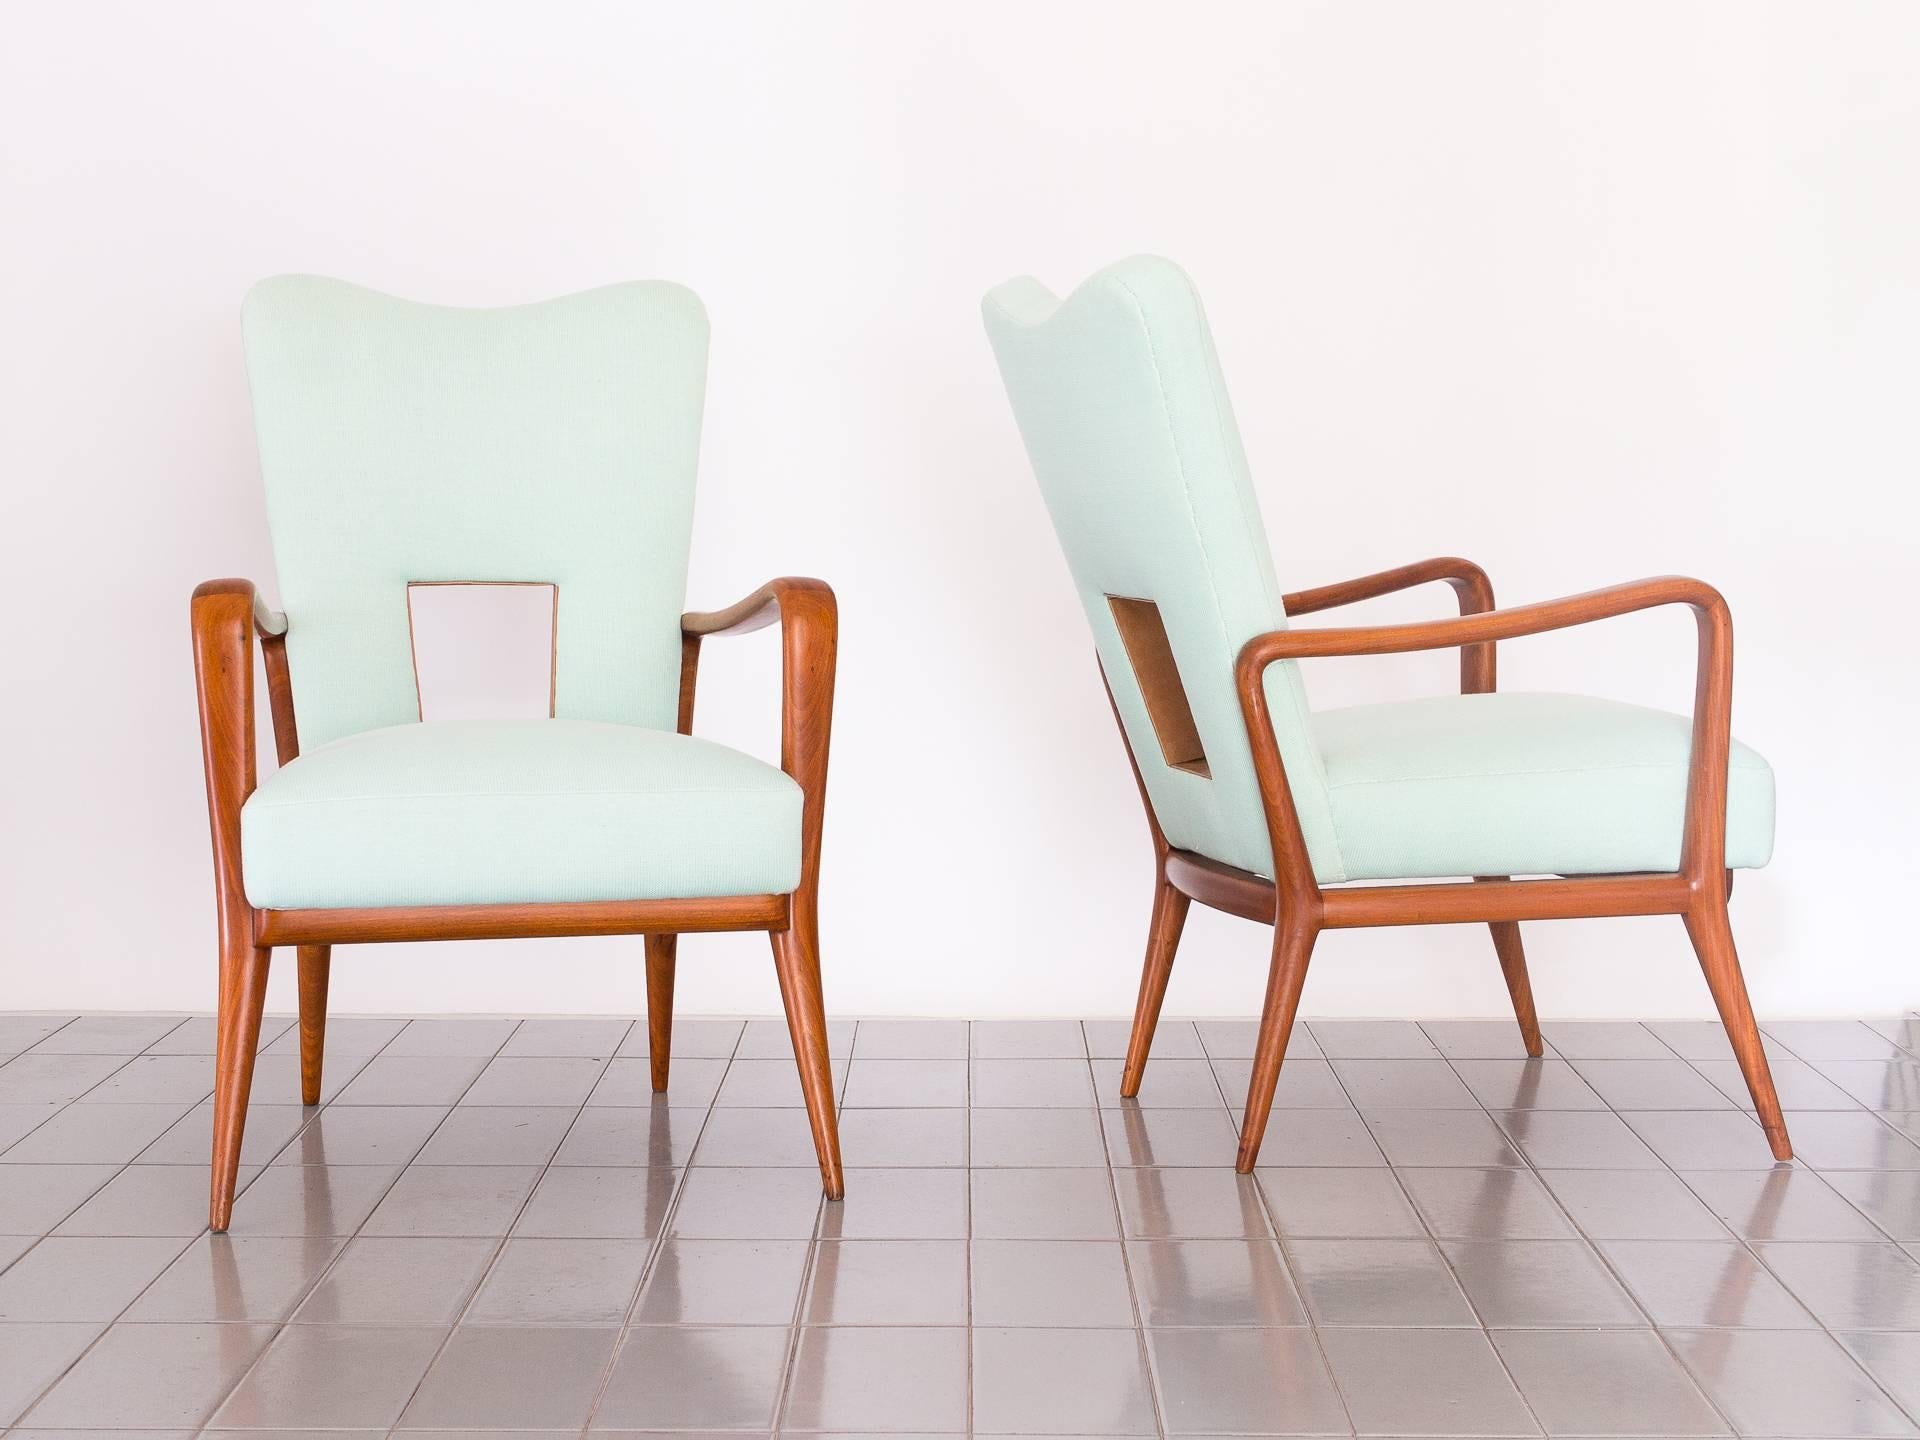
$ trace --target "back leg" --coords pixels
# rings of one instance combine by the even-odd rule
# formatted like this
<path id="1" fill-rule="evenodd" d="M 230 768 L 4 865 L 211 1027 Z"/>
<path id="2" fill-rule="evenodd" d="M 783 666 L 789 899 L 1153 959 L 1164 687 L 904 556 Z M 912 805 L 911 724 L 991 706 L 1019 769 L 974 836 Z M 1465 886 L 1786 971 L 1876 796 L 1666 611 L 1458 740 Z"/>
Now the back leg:
<path id="1" fill-rule="evenodd" d="M 1518 922 L 1503 922 L 1489 922 L 1489 928 L 1521 1033 L 1526 1054 L 1537 1059 L 1544 1053 Z M 1478 876 L 1476 882 L 1488 884 L 1507 883 L 1507 876 Z"/>
<path id="2" fill-rule="evenodd" d="M 1156 887 L 1141 983 L 1119 1091 L 1124 1099 L 1137 1096 L 1169 980 L 1174 958 L 1191 902 L 1189 897 L 1162 879 Z"/>
<path id="3" fill-rule="evenodd" d="M 300 1072 L 302 1104 L 310 1107 L 320 1103 L 323 1068 L 327 1002 L 330 973 L 330 945 L 297 946 Z"/>
<path id="4" fill-rule="evenodd" d="M 671 933 L 645 936 L 647 1005 L 650 1059 L 651 1087 L 656 1094 L 668 1090 L 671 1050 L 671 1036 L 677 948 L 677 936 Z"/>
<path id="5" fill-rule="evenodd" d="M 1527 1055 L 1536 1059 L 1543 1054 L 1543 1046 L 1518 922 L 1490 922 L 1489 927 L 1510 996 Z"/>

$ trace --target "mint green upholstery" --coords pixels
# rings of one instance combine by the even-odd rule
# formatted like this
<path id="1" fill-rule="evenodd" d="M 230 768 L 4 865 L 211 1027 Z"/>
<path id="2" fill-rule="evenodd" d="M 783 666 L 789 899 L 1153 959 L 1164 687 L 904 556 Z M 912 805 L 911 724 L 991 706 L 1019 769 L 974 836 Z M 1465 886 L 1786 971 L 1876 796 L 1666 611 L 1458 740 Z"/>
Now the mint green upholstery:
<path id="1" fill-rule="evenodd" d="M 1019 426 L 1094 635 L 1094 643 L 1157 819 L 1171 845 L 1256 873 L 1273 874 L 1271 849 L 1232 675 L 1238 651 L 1254 635 L 1286 626 L 1282 600 L 1205 316 L 1189 279 L 1167 260 L 1139 256 L 1103 269 L 1062 301 L 1029 277 L 1003 283 L 984 298 L 984 318 Z M 1691 731 L 1686 717 L 1586 697 L 1516 694 L 1457 696 L 1311 713 L 1298 666 L 1282 662 L 1267 671 L 1268 702 L 1317 881 L 1672 871 L 1678 859 Z M 1166 764 L 1107 602 L 1108 595 L 1151 600 L 1158 606 L 1208 763 L 1210 779 Z M 1731 756 L 1727 863 L 1740 868 L 1766 864 L 1772 847 L 1773 775 L 1760 755 L 1736 743 Z"/>
<path id="2" fill-rule="evenodd" d="M 1333 817 L 1349 879 L 1415 879 L 1468 875 L 1593 874 L 1675 870 L 1678 864 L 1690 746 L 1688 718 L 1604 699 L 1518 692 L 1447 696 L 1317 711 L 1312 724 L 1324 765 Z M 1774 796 L 1772 772 L 1759 754 L 1736 741 L 1730 755 L 1726 862 L 1735 868 L 1763 867 L 1771 856 Z"/>
<path id="3" fill-rule="evenodd" d="M 555 716 L 673 728 L 676 719 L 680 634 L 706 362 L 707 322 L 697 297 L 675 284 L 622 284 L 538 304 L 499 309 L 459 309 L 410 303 L 328 279 L 287 275 L 256 285 L 244 307 L 244 333 L 300 736 L 309 749 L 348 734 L 418 719 L 405 586 L 412 581 L 531 581 L 557 584 Z"/>
<path id="4" fill-rule="evenodd" d="M 1023 437 L 1073 575 L 1126 735 L 1162 828 L 1172 844 L 1251 871 L 1271 872 L 1271 852 L 1233 679 L 1233 661 L 1247 640 L 1287 623 L 1237 430 L 1199 300 L 1184 273 L 1167 261 L 1143 256 L 1108 267 L 1061 302 L 1032 279 L 1015 279 L 988 293 L 983 306 L 986 323 Z M 1166 764 L 1108 606 L 1108 595 L 1149 600 L 1159 608 L 1211 773 L 1211 780 Z M 1273 665 L 1266 680 L 1277 733 L 1315 869 L 1334 879 L 1344 872 L 1296 665 Z"/>
<path id="5" fill-rule="evenodd" d="M 242 854 L 246 896 L 258 908 L 304 908 L 661 899 L 791 892 L 799 881 L 802 791 L 783 771 L 726 747 L 668 731 L 592 721 L 534 719 L 414 723 L 368 731 L 318 747 L 266 778 L 242 810 Z"/>
<path id="6" fill-rule="evenodd" d="M 263 782 L 242 809 L 242 861 L 247 898 L 258 908 L 305 908 L 665 899 L 790 892 L 800 880 L 802 792 L 785 773 L 741 753 L 676 733 L 683 609 L 708 331 L 698 298 L 670 283 L 623 284 L 526 307 L 472 310 L 413 304 L 327 279 L 292 276 L 262 282 L 246 300 L 244 328 L 302 754 Z M 420 723 L 406 586 L 418 581 L 549 582 L 555 585 L 554 719 Z"/>

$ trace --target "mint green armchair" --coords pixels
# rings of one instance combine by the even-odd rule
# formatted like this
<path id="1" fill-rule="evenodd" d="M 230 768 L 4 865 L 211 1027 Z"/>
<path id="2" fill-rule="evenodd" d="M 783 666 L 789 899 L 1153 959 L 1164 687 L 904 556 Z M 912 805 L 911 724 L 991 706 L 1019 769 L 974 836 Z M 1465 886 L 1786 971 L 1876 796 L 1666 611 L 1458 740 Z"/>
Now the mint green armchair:
<path id="1" fill-rule="evenodd" d="M 1291 596 L 1280 593 L 1206 318 L 1190 280 L 1171 262 L 1143 256 L 1108 267 L 1061 301 L 1031 278 L 1008 281 L 984 298 L 984 319 L 1018 423 L 1082 602 L 1146 809 L 1157 858 L 1154 911 L 1121 1094 L 1136 1094 L 1191 900 L 1274 925 L 1271 971 L 1237 1161 L 1243 1172 L 1256 1160 L 1315 938 L 1324 928 L 1463 922 L 1488 923 L 1529 1055 L 1542 1053 L 1518 921 L 1579 916 L 1674 914 L 1684 918 L 1776 1158 L 1792 1153 L 1736 957 L 1727 912 L 1732 869 L 1767 864 L 1772 846 L 1774 779 L 1765 760 L 1730 737 L 1731 623 L 1724 599 L 1699 581 L 1663 578 L 1502 612 L 1480 567 L 1455 558 L 1430 561 Z M 1662 605 L 1686 605 L 1698 619 L 1697 692 L 1692 718 L 1586 696 L 1496 692 L 1496 642 Z M 1308 704 L 1302 659 L 1460 647 L 1462 694 L 1318 711 Z M 1440 580 L 1458 592 L 1461 617 L 1415 625 L 1289 630 L 1289 618 Z"/>
<path id="2" fill-rule="evenodd" d="M 724 612 L 682 614 L 709 331 L 699 299 L 678 285 L 639 282 L 508 309 L 457 309 L 410 303 L 319 277 L 282 277 L 259 284 L 244 304 L 246 349 L 284 614 L 266 611 L 246 580 L 211 581 L 194 592 L 192 616 L 221 947 L 210 1226 L 223 1231 L 230 1215 L 271 949 L 297 947 L 303 1102 L 318 1103 L 332 945 L 350 942 L 642 933 L 653 1089 L 668 1085 L 677 935 L 693 931 L 768 930 L 826 1193 L 838 1199 L 843 1183 L 828 1065 L 818 954 L 817 891 L 837 640 L 834 594 L 819 580 L 778 579 Z M 555 601 L 549 718 L 421 722 L 408 587 L 461 582 L 551 585 Z M 783 635 L 782 761 L 778 768 L 690 734 L 702 639 L 777 624 Z M 253 697 L 255 639 L 264 654 L 280 768 L 257 782 Z"/>

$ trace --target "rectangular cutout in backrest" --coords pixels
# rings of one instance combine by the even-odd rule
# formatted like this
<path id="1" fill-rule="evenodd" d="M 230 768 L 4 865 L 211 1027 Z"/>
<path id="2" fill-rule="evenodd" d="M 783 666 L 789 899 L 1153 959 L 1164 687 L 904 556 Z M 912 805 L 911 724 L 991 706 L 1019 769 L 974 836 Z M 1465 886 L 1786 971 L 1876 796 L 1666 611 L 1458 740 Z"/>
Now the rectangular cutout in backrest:
<path id="1" fill-rule="evenodd" d="M 557 586 L 549 582 L 410 582 L 406 590 L 419 711 L 422 720 L 548 718 L 554 711 Z"/>
<path id="2" fill-rule="evenodd" d="M 1188 697 L 1182 684 L 1168 636 L 1157 605 L 1149 600 L 1108 595 L 1109 606 L 1168 767 L 1210 779 L 1210 773 Z"/>

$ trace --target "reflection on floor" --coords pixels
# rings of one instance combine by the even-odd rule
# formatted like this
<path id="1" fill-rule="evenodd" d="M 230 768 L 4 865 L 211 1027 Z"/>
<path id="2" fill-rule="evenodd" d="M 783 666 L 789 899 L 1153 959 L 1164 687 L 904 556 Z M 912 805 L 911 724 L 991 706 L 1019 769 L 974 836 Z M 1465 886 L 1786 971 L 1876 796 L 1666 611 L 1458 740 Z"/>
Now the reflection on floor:
<path id="1" fill-rule="evenodd" d="M 289 1021 L 267 1023 L 231 1236 L 204 1234 L 212 1028 L 206 1017 L 0 1015 L 0 1421 L 20 1436 L 74 1430 L 549 1431 L 1043 1435 L 1909 1435 L 1920 1413 L 1920 1017 L 1767 1026 L 1798 1161 L 1773 1165 L 1719 1028 L 1702 1022 L 1551 1024 L 1547 1059 L 1524 1061 L 1510 1022 L 1334 1021 L 1299 1028 L 1257 1175 L 1230 1170 L 1253 1033 L 1247 1021 L 1165 1022 L 1139 1103 L 1118 1100 L 1121 1021 L 867 1021 L 834 1027 L 849 1197 L 823 1206 L 783 1024 L 684 1017 L 665 1102 L 648 1093 L 645 1027 L 623 1019 L 335 1019 L 329 1031 L 326 1104 L 301 1109 Z"/>

